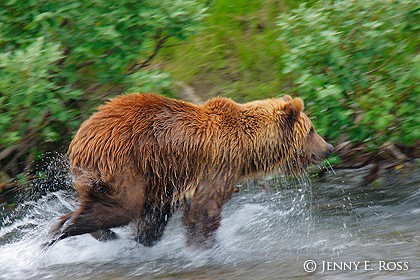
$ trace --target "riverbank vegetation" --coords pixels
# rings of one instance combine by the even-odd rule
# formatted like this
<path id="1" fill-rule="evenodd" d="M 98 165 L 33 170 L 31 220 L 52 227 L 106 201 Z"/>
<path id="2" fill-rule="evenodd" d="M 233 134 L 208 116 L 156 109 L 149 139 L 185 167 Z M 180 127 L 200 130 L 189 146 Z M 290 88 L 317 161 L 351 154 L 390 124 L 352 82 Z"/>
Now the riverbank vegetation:
<path id="1" fill-rule="evenodd" d="M 0 4 L 0 69 L 1 73 L 0 86 L 0 157 L 2 177 L 15 177 L 24 172 L 33 161 L 41 158 L 46 151 L 63 149 L 82 121 L 105 99 L 121 92 L 144 88 L 166 93 L 167 75 L 150 67 L 155 57 L 166 42 L 170 39 L 184 40 L 190 34 L 198 31 L 207 8 L 202 2 L 193 0 L 171 1 L 123 1 L 115 2 L 102 0 L 82 1 L 77 0 L 67 1 L 41 0 L 43 1 L 5 1 Z"/>
<path id="2" fill-rule="evenodd" d="M 419 7 L 415 0 L 336 1 L 238 0 L 201 1 L 197 0 L 134 1 L 126 0 L 113 3 L 104 0 L 86 1 L 43 1 L 3 1 L 0 8 L 0 190 L 25 182 L 34 166 L 49 151 L 65 152 L 68 143 L 80 124 L 103 101 L 117 94 L 133 91 L 151 91 L 175 97 L 180 96 L 198 101 L 217 95 L 228 96 L 240 102 L 289 94 L 303 98 L 308 112 L 321 135 L 336 146 L 336 155 L 330 160 L 337 167 L 358 167 L 373 163 L 371 179 L 385 162 L 392 162 L 391 166 L 400 168 L 412 159 L 419 157 L 420 132 L 419 95 Z"/>

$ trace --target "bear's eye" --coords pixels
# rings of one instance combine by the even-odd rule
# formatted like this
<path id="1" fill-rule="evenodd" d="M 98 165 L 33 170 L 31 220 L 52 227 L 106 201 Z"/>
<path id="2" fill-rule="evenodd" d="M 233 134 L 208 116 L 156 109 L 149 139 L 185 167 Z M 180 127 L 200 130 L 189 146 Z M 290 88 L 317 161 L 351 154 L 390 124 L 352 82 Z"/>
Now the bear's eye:
<path id="1" fill-rule="evenodd" d="M 314 129 L 312 126 L 308 134 L 308 136 L 310 136 L 314 133 Z"/>

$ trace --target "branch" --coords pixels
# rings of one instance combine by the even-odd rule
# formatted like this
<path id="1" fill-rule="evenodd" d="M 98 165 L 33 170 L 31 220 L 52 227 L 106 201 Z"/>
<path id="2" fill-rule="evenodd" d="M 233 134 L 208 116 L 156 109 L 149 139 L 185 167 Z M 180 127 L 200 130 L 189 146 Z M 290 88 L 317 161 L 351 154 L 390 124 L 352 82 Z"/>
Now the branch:
<path id="1" fill-rule="evenodd" d="M 156 56 L 159 51 L 163 46 L 166 41 L 169 37 L 169 35 L 166 35 L 159 39 L 159 40 L 156 44 L 152 54 L 144 61 L 143 62 L 139 64 L 135 64 L 129 69 L 128 74 L 132 74 L 138 70 L 145 67 L 149 66 L 154 57 Z"/>
<path id="2" fill-rule="evenodd" d="M 393 57 L 386 59 L 381 65 L 372 70 L 368 71 L 362 74 L 365 75 L 369 75 L 378 71 L 384 67 L 391 59 Z"/>
<path id="3" fill-rule="evenodd" d="M 83 62 L 75 66 L 76 70 L 79 70 L 84 67 L 94 64 L 96 62 L 93 60 L 89 60 L 84 62 Z"/>
<path id="4" fill-rule="evenodd" d="M 0 152 L 0 161 L 6 158 L 11 154 L 17 150 L 18 148 L 19 150 L 19 145 L 13 145 L 15 146 L 9 147 L 5 149 Z"/>

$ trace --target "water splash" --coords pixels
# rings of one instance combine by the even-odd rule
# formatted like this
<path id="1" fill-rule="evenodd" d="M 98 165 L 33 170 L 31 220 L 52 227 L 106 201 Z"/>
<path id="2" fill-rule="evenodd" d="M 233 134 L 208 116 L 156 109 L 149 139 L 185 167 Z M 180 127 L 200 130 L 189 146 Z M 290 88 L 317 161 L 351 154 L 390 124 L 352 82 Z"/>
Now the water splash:
<path id="1" fill-rule="evenodd" d="M 411 206 L 418 202 L 419 191 L 402 202 L 401 209 L 394 209 L 395 204 L 385 207 L 375 207 L 375 214 L 367 207 L 349 209 L 321 211 L 313 210 L 321 202 L 318 193 L 323 192 L 322 199 L 327 197 L 324 192 L 332 192 L 331 200 L 342 201 L 344 194 L 347 201 L 351 199 L 343 184 L 332 185 L 331 183 L 313 184 L 305 172 L 300 178 L 274 174 L 266 180 L 245 182 L 241 189 L 224 208 L 221 226 L 217 233 L 217 246 L 205 251 L 191 251 L 185 247 L 185 236 L 178 212 L 170 222 L 160 243 L 150 248 L 143 247 L 132 240 L 130 227 L 114 229 L 121 239 L 102 243 L 87 235 L 68 238 L 45 251 L 39 246 L 49 240 L 49 231 L 59 216 L 76 207 L 75 192 L 68 190 L 53 191 L 43 195 L 36 195 L 2 221 L 0 229 L 0 279 L 17 279 L 48 278 L 73 279 L 88 278 L 93 274 L 99 278 L 133 277 L 171 279 L 194 279 L 199 275 L 202 279 L 220 278 L 255 279 L 255 274 L 272 280 L 291 271 L 290 277 L 298 276 L 307 277 L 302 268 L 303 261 L 314 256 L 319 260 L 328 260 L 346 255 L 353 261 L 358 261 L 367 256 L 373 261 L 394 249 L 410 253 L 414 258 L 407 255 L 399 256 L 413 263 L 419 260 L 412 252 L 412 244 L 392 234 L 404 224 L 407 229 L 403 236 L 408 240 L 415 232 L 412 227 L 417 225 L 418 209 Z M 386 231 L 383 218 L 384 214 L 390 215 L 385 223 L 393 222 Z M 338 275 L 330 273 L 331 279 Z M 378 232 L 384 234 L 378 238 Z M 414 217 L 406 222 L 407 217 Z"/>
<path id="2" fill-rule="evenodd" d="M 49 241 L 50 236 L 49 231 L 54 225 L 59 216 L 75 208 L 77 203 L 74 192 L 67 190 L 54 191 L 40 197 L 32 195 L 35 199 L 25 202 L 3 220 L 0 230 L 0 255 L 7 257 L 0 260 L 0 266 L 4 272 L 0 279 L 35 277 L 46 277 L 45 273 L 54 275 L 56 270 L 60 271 L 71 268 L 78 272 L 72 276 L 89 275 L 90 268 L 99 266 L 101 271 L 109 271 L 102 264 L 116 263 L 128 270 L 134 275 L 157 275 L 171 271 L 177 271 L 217 265 L 229 265 L 233 263 L 245 263 L 251 260 L 264 261 L 267 257 L 276 259 L 279 246 L 285 250 L 291 250 L 295 247 L 302 247 L 306 242 L 307 230 L 302 231 L 302 226 L 307 224 L 305 218 L 307 213 L 305 185 L 302 189 L 298 184 L 307 183 L 305 178 L 287 178 L 281 175 L 259 183 L 267 190 L 259 193 L 253 184 L 249 184 L 249 191 L 245 191 L 234 197 L 226 206 L 223 212 L 222 224 L 217 234 L 218 245 L 207 251 L 189 251 L 185 246 L 185 237 L 178 213 L 169 224 L 162 241 L 152 248 L 146 248 L 133 241 L 131 227 L 114 229 L 123 239 L 102 243 L 87 235 L 69 238 L 58 243 L 53 247 L 43 251 L 41 245 Z M 52 182 L 56 179 L 46 178 L 32 183 L 35 188 L 40 185 L 42 190 L 47 182 Z M 119 269 L 115 265 L 111 265 L 114 271 Z M 283 186 L 273 182 L 282 182 Z M 53 177 L 53 172 L 48 174 Z"/>

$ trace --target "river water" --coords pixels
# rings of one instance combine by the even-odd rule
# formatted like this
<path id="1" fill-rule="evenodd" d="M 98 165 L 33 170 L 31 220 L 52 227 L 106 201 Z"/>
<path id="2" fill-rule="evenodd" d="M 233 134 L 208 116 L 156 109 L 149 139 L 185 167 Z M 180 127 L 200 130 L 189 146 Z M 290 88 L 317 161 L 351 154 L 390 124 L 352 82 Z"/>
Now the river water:
<path id="1" fill-rule="evenodd" d="M 77 206 L 73 191 L 60 191 L 50 192 L 35 200 L 30 200 L 15 212 L 3 216 L 0 226 L 0 279 L 206 279 L 398 279 L 420 279 L 420 175 L 418 169 L 400 171 L 398 176 L 386 177 L 372 186 L 364 187 L 358 186 L 365 170 L 345 171 L 329 174 L 321 180 L 304 180 L 297 184 L 291 184 L 279 177 L 262 182 L 247 182 L 224 208 L 222 224 L 217 233 L 217 245 L 209 250 L 192 250 L 185 248 L 185 238 L 179 215 L 175 215 L 167 227 L 163 240 L 154 247 L 146 248 L 133 241 L 132 231 L 129 226 L 115 230 L 121 239 L 101 243 L 88 235 L 69 238 L 46 250 L 40 246 L 50 238 L 48 232 L 60 215 Z"/>

